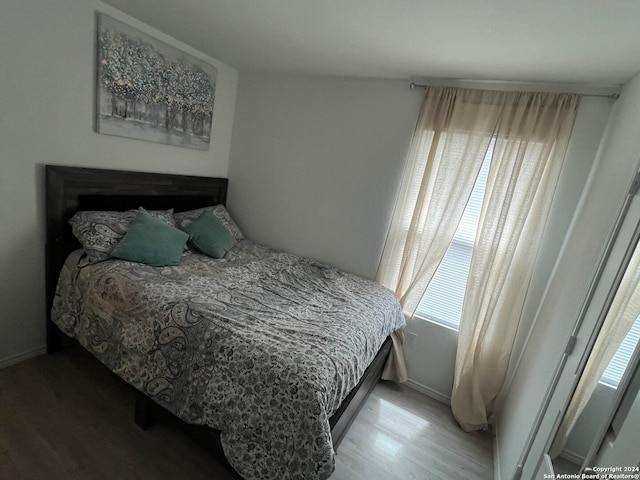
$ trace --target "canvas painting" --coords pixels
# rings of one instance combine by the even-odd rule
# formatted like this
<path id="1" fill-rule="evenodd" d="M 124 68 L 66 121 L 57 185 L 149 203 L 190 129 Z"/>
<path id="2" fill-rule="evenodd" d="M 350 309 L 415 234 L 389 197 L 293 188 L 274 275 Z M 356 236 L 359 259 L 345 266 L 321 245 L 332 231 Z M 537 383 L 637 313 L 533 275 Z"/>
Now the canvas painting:
<path id="1" fill-rule="evenodd" d="M 97 60 L 97 129 L 99 133 L 129 137 L 207 151 L 210 143 L 217 71 L 215 67 L 108 16 L 99 13 L 98 18 Z"/>

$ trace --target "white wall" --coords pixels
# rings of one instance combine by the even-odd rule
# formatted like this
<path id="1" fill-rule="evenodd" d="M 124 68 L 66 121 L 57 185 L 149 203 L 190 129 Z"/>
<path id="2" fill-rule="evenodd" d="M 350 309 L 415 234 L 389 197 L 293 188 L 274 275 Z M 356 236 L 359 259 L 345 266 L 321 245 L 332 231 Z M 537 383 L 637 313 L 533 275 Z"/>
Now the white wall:
<path id="1" fill-rule="evenodd" d="M 423 92 L 410 90 L 406 81 L 355 79 L 285 75 L 263 75 L 242 73 L 239 85 L 229 173 L 230 183 L 230 210 L 247 236 L 262 243 L 327 262 L 348 271 L 370 278 L 375 276 L 386 235 L 404 162 L 417 117 Z"/>
<path id="2" fill-rule="evenodd" d="M 408 385 L 444 403 L 449 404 L 453 385 L 458 336 L 458 331 L 433 322 L 416 317 L 409 321 L 405 334 L 404 352 L 408 378 Z"/>
<path id="3" fill-rule="evenodd" d="M 616 389 L 608 385 L 602 383 L 598 383 L 583 411 L 578 418 L 566 442 L 561 456 L 569 460 L 578 465 L 582 464 L 595 438 L 598 434 L 604 417 L 610 413 L 616 392 Z"/>
<path id="4" fill-rule="evenodd" d="M 590 177 L 591 185 L 581 201 L 581 207 L 575 218 L 566 243 L 556 265 L 545 295 L 539 307 L 533 327 L 499 413 L 496 446 L 499 452 L 496 466 L 497 478 L 511 479 L 522 456 L 555 369 L 559 362 L 572 328 L 578 316 L 605 245 L 636 169 L 640 153 L 640 76 L 636 76 L 625 87 L 612 112 L 594 169 Z M 525 467 L 523 478 L 530 478 L 542 453 L 558 413 L 557 409 L 551 409 L 546 414 L 545 421 L 540 431 Z M 584 343 L 585 338 L 578 338 L 577 352 Z"/>
<path id="5" fill-rule="evenodd" d="M 44 163 L 200 175 L 227 176 L 238 73 L 233 69 L 198 52 L 94 0 L 58 0 L 51 2 L 28 0 L 3 0 L 0 15 L 0 246 L 0 367 L 43 351 L 45 340 L 44 237 Z M 95 10 L 105 12 L 215 65 L 218 71 L 211 146 L 209 151 L 199 151 L 94 133 Z"/>

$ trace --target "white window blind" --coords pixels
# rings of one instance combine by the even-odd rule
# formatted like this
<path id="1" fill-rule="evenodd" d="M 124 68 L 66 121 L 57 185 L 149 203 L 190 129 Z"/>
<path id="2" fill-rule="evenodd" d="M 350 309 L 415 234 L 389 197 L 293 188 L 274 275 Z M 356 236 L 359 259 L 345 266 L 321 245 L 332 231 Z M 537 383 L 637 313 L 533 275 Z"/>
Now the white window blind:
<path id="1" fill-rule="evenodd" d="M 485 157 L 480 171 L 462 218 L 451 243 L 416 311 L 416 316 L 453 328 L 458 329 L 462 311 L 462 307 L 475 239 L 484 196 L 491 159 L 495 142 L 495 137 L 491 142 Z"/>
<path id="2" fill-rule="evenodd" d="M 603 374 L 600 382 L 616 388 L 618 386 L 635 350 L 636 346 L 640 340 L 640 317 L 638 317 L 618 349 L 607 368 Z"/>

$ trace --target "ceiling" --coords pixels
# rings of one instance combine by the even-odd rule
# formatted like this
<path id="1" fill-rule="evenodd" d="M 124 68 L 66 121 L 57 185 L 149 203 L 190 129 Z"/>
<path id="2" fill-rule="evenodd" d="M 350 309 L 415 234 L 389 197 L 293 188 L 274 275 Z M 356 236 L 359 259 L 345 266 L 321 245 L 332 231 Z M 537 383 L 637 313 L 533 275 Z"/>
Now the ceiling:
<path id="1" fill-rule="evenodd" d="M 567 83 L 590 85 L 623 84 L 640 70 L 640 1 L 636 0 L 103 0 L 108 4 L 243 72 L 250 71 L 385 78 L 433 78 Z"/>

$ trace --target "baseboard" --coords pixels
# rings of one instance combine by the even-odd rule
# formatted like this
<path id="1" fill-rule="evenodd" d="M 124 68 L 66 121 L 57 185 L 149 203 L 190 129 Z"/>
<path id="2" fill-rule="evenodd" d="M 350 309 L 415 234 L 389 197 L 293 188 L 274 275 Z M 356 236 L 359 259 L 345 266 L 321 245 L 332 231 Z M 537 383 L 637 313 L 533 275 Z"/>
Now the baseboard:
<path id="1" fill-rule="evenodd" d="M 449 397 L 441 393 L 423 385 L 413 380 L 408 379 L 405 384 L 409 387 L 434 399 L 449 406 L 450 406 L 451 402 Z"/>
<path id="2" fill-rule="evenodd" d="M 13 356 L 0 359 L 0 368 L 4 368 L 21 362 L 39 355 L 45 354 L 47 350 L 45 345 Z"/>

